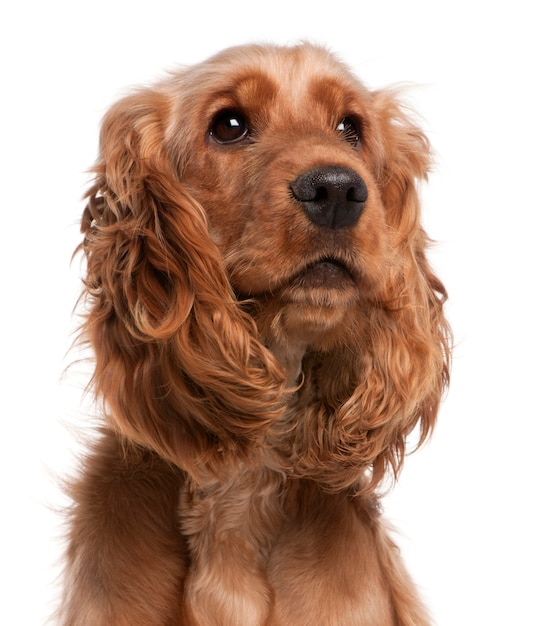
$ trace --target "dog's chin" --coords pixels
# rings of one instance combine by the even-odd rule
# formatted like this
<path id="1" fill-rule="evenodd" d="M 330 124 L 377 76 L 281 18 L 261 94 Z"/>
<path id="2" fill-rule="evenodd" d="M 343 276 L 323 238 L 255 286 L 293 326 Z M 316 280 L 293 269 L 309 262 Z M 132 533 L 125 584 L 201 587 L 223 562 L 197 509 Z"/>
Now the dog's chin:
<path id="1" fill-rule="evenodd" d="M 343 264 L 327 260 L 315 263 L 306 267 L 296 275 L 276 293 L 274 299 L 280 311 L 281 325 L 289 334 L 294 334 L 301 339 L 306 338 L 311 342 L 317 341 L 322 342 L 327 334 L 342 327 L 347 312 L 358 298 L 359 291 L 355 280 L 349 270 Z"/>
<path id="2" fill-rule="evenodd" d="M 325 334 L 342 326 L 347 312 L 360 298 L 360 288 L 354 275 L 346 265 L 333 259 L 328 258 L 304 266 L 272 289 L 265 291 L 260 289 L 255 285 L 245 297 L 237 290 L 238 299 L 254 302 L 260 312 L 259 318 L 269 319 L 268 323 L 281 328 L 290 334 L 295 333 L 297 337 L 322 341 Z"/>

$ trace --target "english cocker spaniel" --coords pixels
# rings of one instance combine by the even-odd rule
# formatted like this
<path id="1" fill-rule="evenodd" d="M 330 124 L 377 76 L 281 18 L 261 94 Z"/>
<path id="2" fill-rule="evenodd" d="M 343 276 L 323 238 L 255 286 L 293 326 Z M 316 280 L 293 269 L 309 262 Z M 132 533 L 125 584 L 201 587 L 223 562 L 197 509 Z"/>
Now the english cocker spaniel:
<path id="1" fill-rule="evenodd" d="M 104 425 L 69 492 L 73 498 L 61 623 L 67 626 L 421 626 L 430 621 L 380 516 L 379 487 L 386 475 L 396 476 L 404 461 L 407 435 L 418 426 L 420 443 L 430 434 L 449 375 L 450 333 L 442 311 L 447 292 L 426 261 L 427 236 L 421 226 L 417 184 L 426 177 L 430 162 L 428 141 L 389 90 L 370 91 L 326 50 L 306 43 L 292 47 L 246 46 L 229 49 L 196 66 L 176 72 L 154 86 L 136 91 L 111 107 L 102 124 L 99 156 L 82 221 L 86 264 L 83 336 L 96 354 L 93 387 L 103 406 Z"/>

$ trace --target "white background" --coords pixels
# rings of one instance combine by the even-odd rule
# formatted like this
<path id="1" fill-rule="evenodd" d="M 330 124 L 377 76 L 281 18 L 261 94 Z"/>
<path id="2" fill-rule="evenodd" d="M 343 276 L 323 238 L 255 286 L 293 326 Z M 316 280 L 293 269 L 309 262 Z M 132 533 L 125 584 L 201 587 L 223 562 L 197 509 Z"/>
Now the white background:
<path id="1" fill-rule="evenodd" d="M 451 292 L 448 312 L 457 337 L 452 386 L 432 442 L 408 460 L 403 476 L 385 505 L 387 515 L 400 530 L 399 540 L 408 565 L 440 626 L 543 625 L 543 408 L 542 249 L 544 112 L 542 21 L 536 1 L 501 2 L 470 0 L 447 3 L 424 1 L 307 0 L 192 2 L 94 0 L 86 3 L 53 1 L 11 2 L 0 11 L 0 161 L 1 468 L 0 623 L 12 626 L 42 625 L 55 604 L 62 529 L 55 508 L 66 504 L 54 480 L 71 470 L 76 443 L 66 425 L 86 423 L 79 378 L 73 373 L 62 378 L 62 369 L 76 357 L 66 355 L 75 323 L 71 312 L 79 291 L 79 264 L 69 260 L 79 240 L 78 223 L 87 178 L 85 171 L 95 160 L 100 117 L 125 87 L 159 78 L 164 70 L 202 60 L 225 46 L 252 41 L 291 43 L 303 38 L 329 45 L 372 88 L 403 81 L 417 84 L 408 94 L 437 152 L 436 168 L 424 192 L 425 224 L 437 243 L 431 260 Z"/>

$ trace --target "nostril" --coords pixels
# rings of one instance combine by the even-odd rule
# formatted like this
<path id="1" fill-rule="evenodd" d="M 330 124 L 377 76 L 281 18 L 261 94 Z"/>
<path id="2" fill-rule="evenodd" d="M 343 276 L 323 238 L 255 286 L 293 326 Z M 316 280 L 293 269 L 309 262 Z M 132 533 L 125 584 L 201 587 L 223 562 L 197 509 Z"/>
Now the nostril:
<path id="1" fill-rule="evenodd" d="M 319 186 L 315 191 L 315 196 L 312 200 L 317 201 L 326 200 L 328 196 L 327 188 L 323 186 Z"/>
<path id="2" fill-rule="evenodd" d="M 363 203 L 367 201 L 368 197 L 368 190 L 361 178 L 362 185 L 355 186 L 350 188 L 347 193 L 347 197 L 348 201 L 358 202 Z"/>

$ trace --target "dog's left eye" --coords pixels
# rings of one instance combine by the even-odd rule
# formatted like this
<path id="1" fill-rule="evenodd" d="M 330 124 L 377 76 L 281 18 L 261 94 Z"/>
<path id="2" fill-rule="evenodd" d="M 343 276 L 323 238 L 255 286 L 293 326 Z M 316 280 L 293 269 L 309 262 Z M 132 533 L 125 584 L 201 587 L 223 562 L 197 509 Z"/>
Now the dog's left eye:
<path id="1" fill-rule="evenodd" d="M 213 120 L 209 132 L 211 137 L 217 142 L 221 144 L 226 144 L 238 142 L 244 139 L 249 134 L 249 127 L 246 117 L 240 111 L 226 110 L 217 114 Z"/>
<path id="2" fill-rule="evenodd" d="M 359 142 L 361 140 L 359 126 L 356 120 L 351 116 L 344 116 L 338 124 L 336 128 L 337 132 L 341 134 L 343 139 L 355 147 Z"/>

